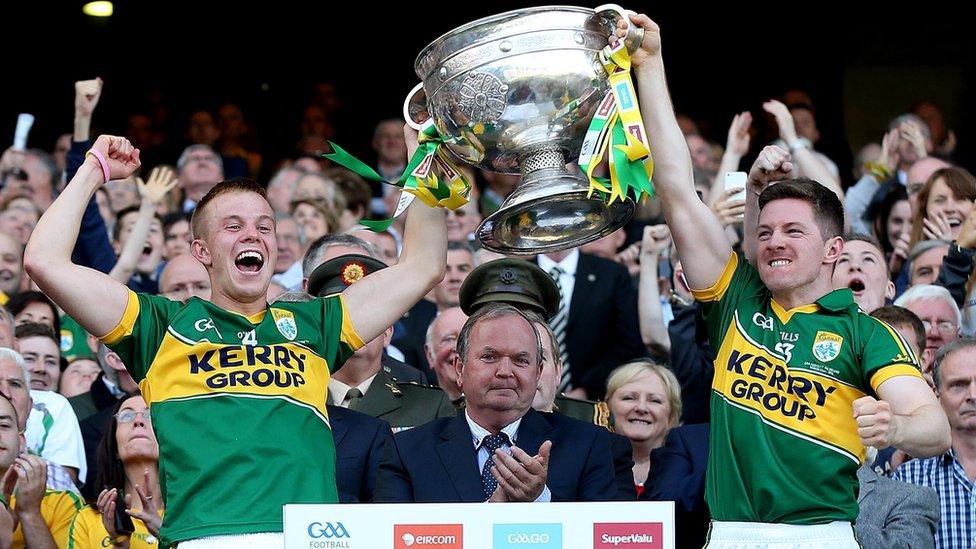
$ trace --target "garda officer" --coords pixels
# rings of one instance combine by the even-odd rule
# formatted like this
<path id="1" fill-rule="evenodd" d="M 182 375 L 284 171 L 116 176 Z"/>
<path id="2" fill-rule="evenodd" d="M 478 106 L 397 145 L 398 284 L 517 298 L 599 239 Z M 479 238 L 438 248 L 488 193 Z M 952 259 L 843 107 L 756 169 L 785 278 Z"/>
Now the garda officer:
<path id="1" fill-rule="evenodd" d="M 395 432 L 421 425 L 435 418 L 453 416 L 454 410 L 449 398 L 441 389 L 426 386 L 405 379 L 419 379 L 413 374 L 405 375 L 415 369 L 401 363 L 397 366 L 383 365 L 383 351 L 392 336 L 392 326 L 384 334 L 367 343 L 348 359 L 340 370 L 334 373 L 329 383 L 329 404 L 346 407 L 386 421 Z M 369 256 L 358 254 L 346 254 L 328 260 L 314 268 L 308 279 L 308 292 L 314 296 L 323 296 L 338 293 L 370 273 L 386 267 L 384 263 Z"/>
<path id="2" fill-rule="evenodd" d="M 486 303 L 495 302 L 508 303 L 538 317 L 537 327 L 541 327 L 556 314 L 560 301 L 559 290 L 552 278 L 533 262 L 519 259 L 504 258 L 487 262 L 472 270 L 462 284 L 459 294 L 460 308 L 469 316 Z M 557 392 L 555 385 L 546 382 L 546 375 L 540 376 L 540 386 L 532 407 L 545 412 L 558 412 L 576 419 L 609 428 L 609 411 L 605 403 L 573 398 Z M 551 339 L 551 334 L 542 333 L 546 358 L 552 357 L 549 361 L 558 383 L 561 366 L 558 353 L 553 353 L 547 342 L 547 334 Z"/>

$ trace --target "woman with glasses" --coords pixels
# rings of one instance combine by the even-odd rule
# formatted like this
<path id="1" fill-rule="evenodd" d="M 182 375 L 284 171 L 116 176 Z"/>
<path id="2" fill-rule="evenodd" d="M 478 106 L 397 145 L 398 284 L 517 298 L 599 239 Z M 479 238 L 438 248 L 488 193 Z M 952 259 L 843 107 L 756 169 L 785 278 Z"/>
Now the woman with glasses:
<path id="1" fill-rule="evenodd" d="M 163 507 L 158 475 L 158 445 L 151 422 L 150 411 L 141 395 L 137 392 L 120 400 L 116 407 L 111 423 L 99 446 L 96 485 L 104 487 L 95 502 L 80 511 L 75 518 L 71 531 L 70 548 L 107 547 L 140 548 L 157 547 Z"/>

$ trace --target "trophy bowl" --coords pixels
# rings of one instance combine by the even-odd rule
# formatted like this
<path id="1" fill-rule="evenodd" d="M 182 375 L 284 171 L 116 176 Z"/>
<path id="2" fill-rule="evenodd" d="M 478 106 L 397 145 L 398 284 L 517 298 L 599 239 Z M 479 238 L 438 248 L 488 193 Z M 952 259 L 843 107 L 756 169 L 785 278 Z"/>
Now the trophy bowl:
<path id="1" fill-rule="evenodd" d="M 404 116 L 415 129 L 432 119 L 448 150 L 463 162 L 491 171 L 521 175 L 522 181 L 496 212 L 485 219 L 476 234 L 487 249 L 506 254 L 533 254 L 569 248 L 603 237 L 628 222 L 636 207 L 630 198 L 609 205 L 599 197 L 587 198 L 590 183 L 574 163 L 578 158 L 589 123 L 609 90 L 608 75 L 598 56 L 622 17 L 630 24 L 621 7 L 609 5 L 594 9 L 565 6 L 534 7 L 512 11 L 474 21 L 441 36 L 423 49 L 416 59 L 415 70 L 422 82 L 411 91 L 404 105 Z M 631 24 L 624 42 L 632 52 L 641 44 L 643 30 Z"/>

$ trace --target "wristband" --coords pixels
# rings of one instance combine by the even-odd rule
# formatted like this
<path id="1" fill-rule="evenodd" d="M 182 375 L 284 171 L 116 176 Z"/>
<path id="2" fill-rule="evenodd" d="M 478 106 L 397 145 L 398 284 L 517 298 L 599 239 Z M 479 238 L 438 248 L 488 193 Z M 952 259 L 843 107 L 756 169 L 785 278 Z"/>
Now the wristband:
<path id="1" fill-rule="evenodd" d="M 105 184 L 111 180 L 107 162 L 104 156 L 98 151 L 94 149 L 90 149 L 85 155 L 92 155 L 100 165 L 104 178 Z"/>

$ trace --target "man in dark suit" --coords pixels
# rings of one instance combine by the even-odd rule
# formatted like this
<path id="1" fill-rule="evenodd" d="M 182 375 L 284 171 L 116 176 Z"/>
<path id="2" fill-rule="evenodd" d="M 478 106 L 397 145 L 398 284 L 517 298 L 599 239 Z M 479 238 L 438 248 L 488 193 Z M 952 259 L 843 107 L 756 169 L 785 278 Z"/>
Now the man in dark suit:
<path id="1" fill-rule="evenodd" d="M 337 463 L 336 480 L 340 503 L 367 503 L 373 500 L 377 472 L 382 450 L 392 436 L 389 424 L 362 413 L 327 404 L 333 439 L 336 449 Z"/>
<path id="2" fill-rule="evenodd" d="M 577 501 L 613 500 L 621 497 L 615 480 L 609 433 L 604 429 L 557 414 L 542 414 L 531 408 L 540 375 L 542 351 L 540 337 L 525 314 L 510 305 L 492 304 L 482 308 L 469 318 L 458 337 L 456 367 L 460 384 L 466 395 L 465 412 L 451 419 L 443 418 L 397 435 L 385 449 L 378 476 L 375 500 L 381 502 Z"/>
<path id="3" fill-rule="evenodd" d="M 636 288 L 626 268 L 618 263 L 581 252 L 576 248 L 537 256 L 537 264 L 556 280 L 561 292 L 561 307 L 567 308 L 564 340 L 566 351 L 562 358 L 569 366 L 569 376 L 559 388 L 570 395 L 598 400 L 605 394 L 607 377 L 614 368 L 630 360 L 649 355 L 639 336 Z M 549 321 L 558 335 L 559 313 Z M 581 394 L 573 389 L 583 389 L 586 394 Z"/>

